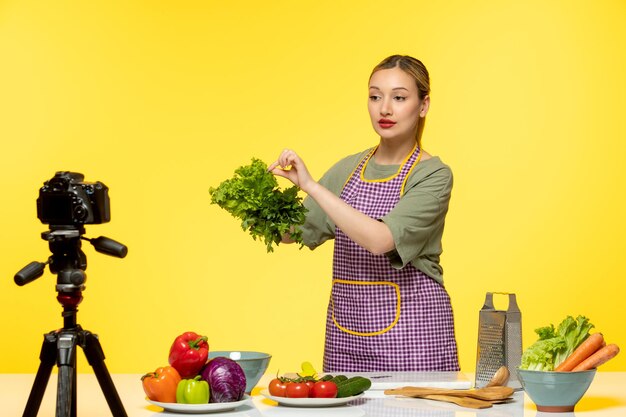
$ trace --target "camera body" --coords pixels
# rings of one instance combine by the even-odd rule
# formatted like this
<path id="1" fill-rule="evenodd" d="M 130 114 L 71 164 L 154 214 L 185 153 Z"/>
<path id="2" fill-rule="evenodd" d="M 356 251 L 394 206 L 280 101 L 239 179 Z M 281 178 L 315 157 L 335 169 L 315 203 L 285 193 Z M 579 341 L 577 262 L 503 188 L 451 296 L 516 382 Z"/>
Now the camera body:
<path id="1" fill-rule="evenodd" d="M 98 224 L 110 222 L 110 203 L 107 186 L 101 182 L 84 182 L 84 175 L 77 172 L 61 171 L 56 173 L 54 177 L 44 183 L 40 189 L 37 201 L 37 215 L 42 223 L 58 226 L 73 226 L 87 224 Z"/>

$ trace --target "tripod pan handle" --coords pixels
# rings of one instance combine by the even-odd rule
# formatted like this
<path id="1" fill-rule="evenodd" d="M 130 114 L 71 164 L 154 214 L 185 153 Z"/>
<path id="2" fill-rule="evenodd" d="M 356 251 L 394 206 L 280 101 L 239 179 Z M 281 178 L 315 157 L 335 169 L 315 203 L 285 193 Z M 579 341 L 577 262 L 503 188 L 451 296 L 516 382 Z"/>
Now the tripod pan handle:
<path id="1" fill-rule="evenodd" d="M 29 264 L 20 270 L 14 277 L 14 281 L 18 286 L 22 286 L 28 283 L 33 281 L 38 278 L 42 275 L 45 269 L 46 263 L 42 262 L 34 261 Z"/>
<path id="2" fill-rule="evenodd" d="M 94 239 L 90 239 L 90 243 L 95 247 L 96 251 L 102 253 L 120 258 L 124 258 L 127 254 L 128 250 L 127 246 L 112 239 L 108 238 L 104 236 L 99 237 Z"/>

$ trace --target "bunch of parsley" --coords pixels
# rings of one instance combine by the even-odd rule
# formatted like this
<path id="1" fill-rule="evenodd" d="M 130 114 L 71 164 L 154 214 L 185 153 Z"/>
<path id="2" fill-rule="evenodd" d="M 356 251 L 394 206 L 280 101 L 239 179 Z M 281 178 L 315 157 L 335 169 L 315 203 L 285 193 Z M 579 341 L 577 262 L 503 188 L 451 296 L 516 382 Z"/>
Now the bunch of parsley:
<path id="1" fill-rule="evenodd" d="M 266 244 L 267 252 L 273 252 L 272 244 L 278 245 L 281 241 L 283 235 L 289 233 L 294 241 L 302 245 L 302 232 L 297 226 L 302 225 L 305 220 L 306 209 L 303 205 L 296 186 L 280 190 L 275 176 L 267 171 L 267 165 L 259 159 L 253 158 L 250 165 L 239 167 L 232 178 L 224 181 L 216 188 L 210 187 L 211 202 L 226 210 L 234 217 L 242 220 L 241 225 L 243 231 L 247 230 L 254 239 L 258 238 Z"/>

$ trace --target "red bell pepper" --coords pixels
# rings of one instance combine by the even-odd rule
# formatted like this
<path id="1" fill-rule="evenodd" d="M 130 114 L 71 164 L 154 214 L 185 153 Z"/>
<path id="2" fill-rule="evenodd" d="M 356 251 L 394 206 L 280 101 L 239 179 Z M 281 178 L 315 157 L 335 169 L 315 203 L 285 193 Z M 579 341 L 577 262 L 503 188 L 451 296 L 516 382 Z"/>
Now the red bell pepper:
<path id="1" fill-rule="evenodd" d="M 170 349 L 169 356 L 169 364 L 177 370 L 182 378 L 192 378 L 196 376 L 207 362 L 209 347 L 206 336 L 201 336 L 193 332 L 185 332 L 176 338 Z"/>

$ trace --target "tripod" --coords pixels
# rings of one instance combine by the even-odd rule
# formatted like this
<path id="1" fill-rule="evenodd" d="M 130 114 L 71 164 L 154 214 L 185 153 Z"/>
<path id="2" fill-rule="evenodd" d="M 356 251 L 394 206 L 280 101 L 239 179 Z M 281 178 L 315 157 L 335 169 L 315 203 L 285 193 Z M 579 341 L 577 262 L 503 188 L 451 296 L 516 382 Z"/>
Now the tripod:
<path id="1" fill-rule="evenodd" d="M 38 412 L 54 365 L 58 366 L 58 379 L 56 403 L 56 417 L 77 417 L 77 378 L 76 355 L 77 346 L 82 347 L 89 364 L 93 369 L 113 416 L 118 417 L 128 417 L 104 361 L 105 357 L 97 335 L 83 329 L 77 322 L 77 306 L 83 299 L 82 292 L 85 288 L 84 283 L 86 279 L 86 257 L 80 248 L 82 239 L 90 241 L 95 247 L 97 251 L 122 258 L 126 255 L 127 249 L 124 245 L 102 236 L 96 239 L 88 239 L 82 236 L 85 228 L 60 226 L 42 234 L 42 239 L 48 240 L 52 255 L 46 263 L 32 262 L 15 275 L 15 282 L 19 285 L 23 285 L 41 276 L 48 263 L 52 272 L 57 274 L 57 299 L 63 307 L 64 328 L 45 334 L 40 354 L 40 364 L 22 417 L 36 417 Z"/>

